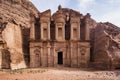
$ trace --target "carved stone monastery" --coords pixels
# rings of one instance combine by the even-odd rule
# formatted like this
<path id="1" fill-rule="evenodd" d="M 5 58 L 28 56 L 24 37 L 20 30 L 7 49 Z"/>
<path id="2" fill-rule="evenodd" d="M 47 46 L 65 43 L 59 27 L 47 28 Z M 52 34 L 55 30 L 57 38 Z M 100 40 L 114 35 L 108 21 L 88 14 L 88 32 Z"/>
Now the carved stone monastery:
<path id="1" fill-rule="evenodd" d="M 87 68 L 91 67 L 97 69 L 119 69 L 120 67 L 120 28 L 108 22 L 105 23 L 97 22 L 91 18 L 90 14 L 88 13 L 84 15 L 77 11 L 68 8 L 64 8 L 60 5 L 59 4 L 58 9 L 55 13 L 51 14 L 51 10 L 50 9 L 46 11 L 42 12 L 39 12 L 29 0 L 0 0 L 0 12 L 0 69 L 12 69 L 29 68 L 50 67 L 55 67 L 59 66 L 68 67 Z"/>

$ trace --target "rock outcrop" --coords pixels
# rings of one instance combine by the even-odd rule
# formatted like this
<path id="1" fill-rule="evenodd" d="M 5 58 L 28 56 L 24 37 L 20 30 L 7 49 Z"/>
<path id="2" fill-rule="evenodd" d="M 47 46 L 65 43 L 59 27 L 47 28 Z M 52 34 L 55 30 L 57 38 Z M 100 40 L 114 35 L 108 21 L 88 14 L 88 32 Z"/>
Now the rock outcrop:
<path id="1" fill-rule="evenodd" d="M 103 69 L 106 68 L 120 68 L 120 45 L 119 47 L 120 43 L 120 28 L 108 22 L 104 23 L 98 23 L 96 28 L 95 29 L 95 38 L 94 53 L 95 57 L 94 57 L 96 65 L 96 67 L 103 68 Z"/>
<path id="2" fill-rule="evenodd" d="M 29 37 L 30 33 L 29 32 L 30 24 L 31 14 L 35 16 L 33 17 L 38 17 L 38 14 L 39 12 L 29 0 L 0 0 L 0 31 L 0 47 L 1 45 L 0 52 L 0 68 L 9 68 L 13 69 L 26 68 L 28 64 L 27 62 L 29 59 L 28 52 L 29 54 L 29 45 L 28 47 Z"/>
<path id="3" fill-rule="evenodd" d="M 0 10 L 0 17 L 2 17 L 4 21 L 7 21 L 12 22 L 16 24 L 18 24 L 26 28 L 29 28 L 30 26 L 30 14 L 34 14 L 37 18 L 38 14 L 38 10 L 33 6 L 35 5 L 31 5 L 33 4 L 28 0 L 0 0 L 0 7 L 1 5 Z"/>

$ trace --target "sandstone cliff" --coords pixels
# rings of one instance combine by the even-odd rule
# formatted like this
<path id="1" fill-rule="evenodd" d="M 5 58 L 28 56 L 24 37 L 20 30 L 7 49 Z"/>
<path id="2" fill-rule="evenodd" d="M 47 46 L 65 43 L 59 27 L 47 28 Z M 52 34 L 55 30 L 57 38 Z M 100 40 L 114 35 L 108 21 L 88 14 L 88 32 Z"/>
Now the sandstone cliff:
<path id="1" fill-rule="evenodd" d="M 15 22 L 13 23 L 19 24 L 24 27 L 30 27 L 30 15 L 31 13 L 35 15 L 37 18 L 38 14 L 38 10 L 33 6 L 35 5 L 31 5 L 33 4 L 28 0 L 0 0 L 0 17 L 3 18 L 4 21 Z"/>
<path id="2" fill-rule="evenodd" d="M 0 57 L 0 68 L 9 68 L 11 67 L 12 69 L 25 68 L 27 63 L 25 64 L 26 63 L 24 62 L 29 60 L 29 56 L 28 56 L 29 51 L 28 47 L 29 49 L 29 34 L 30 36 L 29 30 L 30 26 L 31 14 L 35 16 L 33 17 L 38 17 L 38 14 L 39 12 L 29 0 L 0 0 L 0 42 L 1 42 L 0 46 L 3 46 L 0 49 L 1 49 L 0 53 L 2 54 L 2 57 Z M 5 59 L 7 60 L 2 61 L 3 58 Z M 7 55 L 3 57 L 3 54 L 5 55 Z M 10 59 L 11 60 L 8 60 L 6 59 Z M 10 64 L 11 66 L 8 65 Z"/>
<path id="3" fill-rule="evenodd" d="M 98 23 L 96 28 L 95 29 L 94 44 L 94 58 L 96 66 L 96 67 L 103 68 L 103 69 L 106 68 L 120 68 L 120 45 L 119 47 L 120 43 L 120 28 L 108 22 L 104 23 Z"/>

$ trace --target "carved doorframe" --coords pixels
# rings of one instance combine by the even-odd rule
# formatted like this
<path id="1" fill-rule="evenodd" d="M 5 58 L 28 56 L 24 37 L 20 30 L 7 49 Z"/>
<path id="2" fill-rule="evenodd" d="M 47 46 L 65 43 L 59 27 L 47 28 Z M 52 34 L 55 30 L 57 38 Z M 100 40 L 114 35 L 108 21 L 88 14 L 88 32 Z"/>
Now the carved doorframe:
<path id="1" fill-rule="evenodd" d="M 63 64 L 61 65 L 65 65 L 65 60 L 66 62 L 65 58 L 66 60 L 66 51 L 65 50 L 67 49 L 63 48 L 59 48 L 61 49 L 55 49 L 54 58 L 54 66 L 57 66 L 58 64 L 58 52 L 62 52 L 63 56 Z"/>

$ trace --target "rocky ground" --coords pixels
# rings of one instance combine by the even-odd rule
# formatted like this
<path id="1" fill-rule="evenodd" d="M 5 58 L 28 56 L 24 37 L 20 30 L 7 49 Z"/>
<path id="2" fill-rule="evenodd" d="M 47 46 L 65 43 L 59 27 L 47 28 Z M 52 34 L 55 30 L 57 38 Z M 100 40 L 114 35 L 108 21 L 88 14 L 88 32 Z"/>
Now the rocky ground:
<path id="1" fill-rule="evenodd" d="M 69 68 L 65 68 L 60 67 L 56 68 L 44 68 L 34 69 L 30 69 L 14 70 L 15 71 L 7 70 L 0 70 L 0 80 L 120 80 L 120 72 L 119 70 L 105 71 L 95 70 L 87 69 L 83 69 Z"/>

